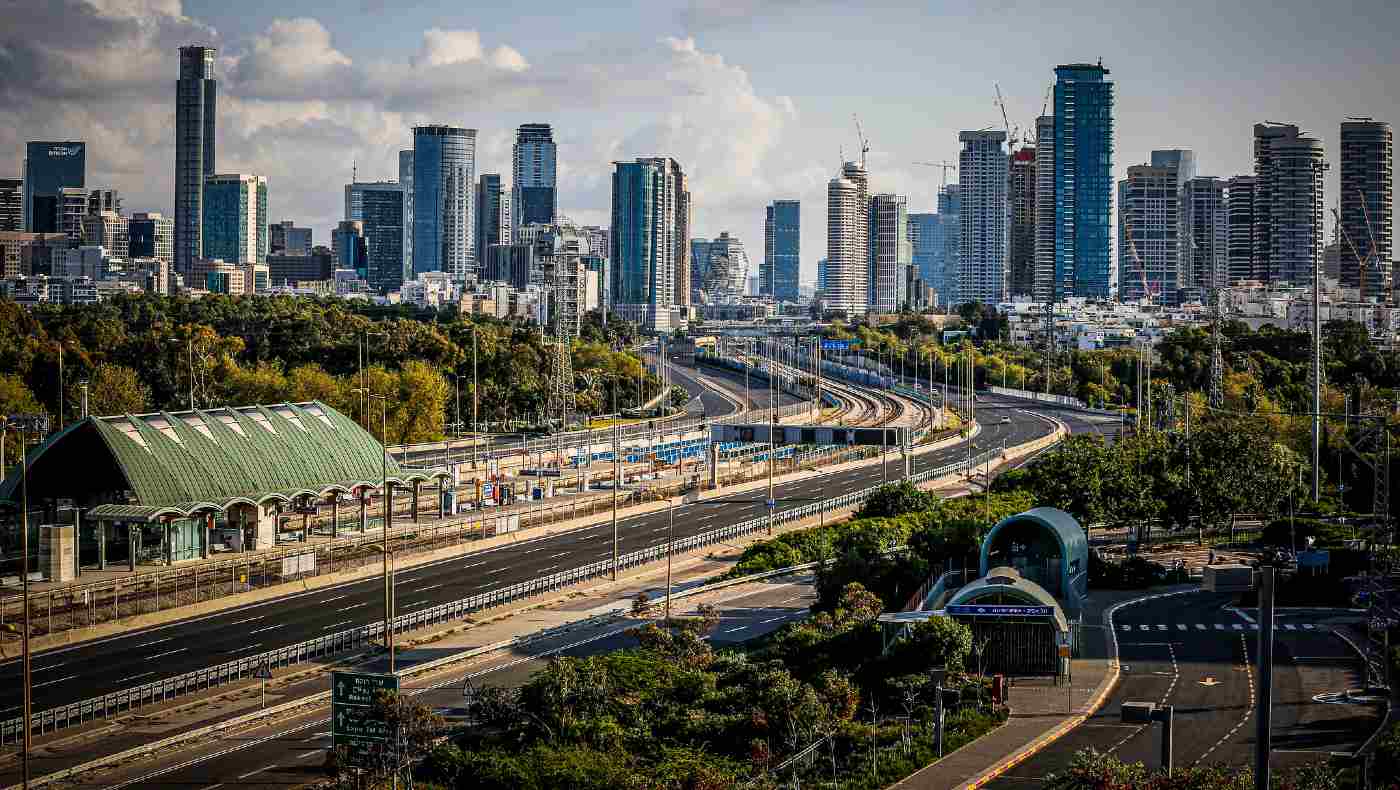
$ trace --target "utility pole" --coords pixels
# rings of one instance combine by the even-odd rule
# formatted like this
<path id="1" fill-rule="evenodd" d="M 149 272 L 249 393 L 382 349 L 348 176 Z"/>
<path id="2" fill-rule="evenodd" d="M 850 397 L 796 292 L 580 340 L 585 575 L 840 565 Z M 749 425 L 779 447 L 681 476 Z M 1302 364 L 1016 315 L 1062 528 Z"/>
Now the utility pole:
<path id="1" fill-rule="evenodd" d="M 1321 244 L 1313 244 L 1312 272 L 1313 276 L 1312 295 L 1312 362 L 1311 366 L 1313 397 L 1311 443 L 1312 447 L 1312 498 L 1315 503 L 1320 499 L 1320 456 L 1319 452 L 1321 400 L 1321 342 L 1320 297 L 1321 262 L 1319 256 Z M 1312 162 L 1315 171 L 1328 169 L 1325 162 Z M 1265 778 L 1267 788 L 1267 764 Z"/>
<path id="2" fill-rule="evenodd" d="M 1259 693 L 1256 699 L 1256 737 L 1254 778 L 1256 790 L 1270 790 L 1271 707 L 1273 676 L 1274 606 L 1274 582 L 1275 568 L 1270 565 L 1261 565 L 1259 569 L 1260 575 L 1258 661 Z"/>
<path id="3" fill-rule="evenodd" d="M 195 409 L 194 392 L 193 344 L 193 337 L 188 338 L 188 363 L 189 385 L 189 408 L 192 413 Z"/>
<path id="4" fill-rule="evenodd" d="M 774 369 L 770 363 L 768 370 L 769 374 L 769 390 L 770 394 L 769 417 L 768 485 L 767 508 L 768 509 L 767 534 L 771 536 L 773 532 L 775 511 L 774 488 L 774 483 L 776 416 L 776 397 L 777 387 Z"/>
<path id="5" fill-rule="evenodd" d="M 42 414 L 12 415 L 7 419 L 0 419 L 0 433 L 7 427 L 15 427 L 19 434 L 19 442 L 21 470 L 20 532 L 21 536 L 21 597 L 24 604 L 22 618 L 22 773 L 23 787 L 28 788 L 31 781 L 32 725 L 32 673 L 30 641 L 29 558 L 29 548 L 27 479 L 29 463 L 25 449 L 28 434 L 32 432 L 39 436 L 45 435 L 49 432 L 48 416 Z"/>
<path id="6" fill-rule="evenodd" d="M 611 517 L 612 533 L 612 580 L 617 581 L 619 573 L 619 545 L 618 506 L 619 490 L 621 483 L 620 460 L 620 415 L 617 411 L 616 385 L 613 391 L 614 416 L 613 447 L 612 513 Z"/>
<path id="7" fill-rule="evenodd" d="M 384 611 L 384 638 L 389 660 L 389 672 L 393 673 L 395 668 L 393 621 L 394 615 L 393 566 L 389 535 L 393 502 L 387 483 L 387 395 L 370 395 L 371 399 L 379 399 L 381 403 L 381 487 L 383 503 L 382 508 Z"/>
<path id="8" fill-rule="evenodd" d="M 473 448 L 472 463 L 472 469 L 476 470 L 477 462 L 478 444 L 480 437 L 478 418 L 478 370 L 477 366 L 478 354 L 477 327 L 473 322 L 473 384 L 472 388 L 473 398 L 473 431 L 472 444 Z"/>

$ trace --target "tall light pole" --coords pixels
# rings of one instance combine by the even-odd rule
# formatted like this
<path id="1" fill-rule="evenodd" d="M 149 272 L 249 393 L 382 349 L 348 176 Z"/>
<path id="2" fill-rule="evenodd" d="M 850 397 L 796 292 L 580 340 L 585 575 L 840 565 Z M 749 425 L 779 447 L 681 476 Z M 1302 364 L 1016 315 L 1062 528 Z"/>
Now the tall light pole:
<path id="1" fill-rule="evenodd" d="M 29 570 L 29 548 L 27 479 L 29 462 L 25 449 L 26 436 L 31 432 L 41 436 L 49 433 L 48 415 L 36 414 L 21 414 L 0 420 L 0 433 L 8 426 L 15 427 L 19 432 L 21 463 L 21 496 L 20 521 L 21 543 L 21 576 L 23 611 L 22 620 L 22 772 L 23 787 L 28 789 L 31 779 L 31 769 L 30 760 L 32 749 L 31 719 L 32 715 L 32 675 L 30 641 Z"/>
<path id="2" fill-rule="evenodd" d="M 393 621 L 394 617 L 392 555 L 389 540 L 389 532 L 393 502 L 387 484 L 387 395 L 377 394 L 369 394 L 371 401 L 377 399 L 381 404 L 381 468 L 383 559 L 384 606 L 384 638 L 389 660 L 389 672 L 393 674 L 395 667 Z"/>
<path id="3" fill-rule="evenodd" d="M 1312 272 L 1313 276 L 1312 293 L 1312 357 L 1311 364 L 1313 399 L 1311 435 L 1312 463 L 1312 498 L 1315 503 L 1319 500 L 1320 474 L 1320 447 L 1321 377 L 1322 373 L 1321 362 L 1320 282 L 1321 272 L 1319 253 L 1320 243 L 1312 243 Z M 1327 170 L 1327 163 L 1315 161 L 1311 163 L 1315 174 Z M 1314 188 L 1320 188 L 1321 175 L 1314 175 Z M 1320 230 L 1315 224 L 1314 230 Z"/>
<path id="4" fill-rule="evenodd" d="M 472 373 L 473 377 L 472 389 L 473 399 L 473 428 L 472 445 L 473 449 L 472 458 L 472 469 L 476 470 L 477 462 L 478 443 L 480 438 L 478 418 L 478 370 L 477 366 L 478 354 L 477 325 L 473 323 L 472 333 L 473 351 Z"/>
<path id="5" fill-rule="evenodd" d="M 619 544 L 618 507 L 619 491 L 621 483 L 620 448 L 620 414 L 617 410 L 617 382 L 614 378 L 613 385 L 613 405 L 614 409 L 613 422 L 613 464 L 611 525 L 612 529 L 612 580 L 617 581 L 619 574 Z"/>

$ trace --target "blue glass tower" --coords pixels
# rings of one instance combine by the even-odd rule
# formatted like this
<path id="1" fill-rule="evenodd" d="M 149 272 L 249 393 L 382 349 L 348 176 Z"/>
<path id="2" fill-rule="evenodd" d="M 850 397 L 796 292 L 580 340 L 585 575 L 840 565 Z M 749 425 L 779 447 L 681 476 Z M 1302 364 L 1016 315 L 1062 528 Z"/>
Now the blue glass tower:
<path id="1" fill-rule="evenodd" d="M 771 296 L 778 301 L 795 302 L 799 297 L 800 241 L 800 202 L 796 200 L 779 200 L 771 203 L 766 210 L 765 235 L 765 254 L 760 273 L 760 290 L 762 294 Z"/>
<path id="2" fill-rule="evenodd" d="M 652 303 L 656 296 L 654 225 L 651 219 L 655 209 L 656 168 L 650 161 L 615 162 L 611 232 L 612 294 L 614 304 L 644 305 Z"/>
<path id="3" fill-rule="evenodd" d="M 1113 83 L 1105 79 L 1110 72 L 1100 64 L 1065 64 L 1054 69 L 1057 79 L 1054 91 L 1055 300 L 1070 296 L 1108 299 L 1111 295 L 1110 216 L 1114 186 L 1112 174 L 1113 135 Z"/>

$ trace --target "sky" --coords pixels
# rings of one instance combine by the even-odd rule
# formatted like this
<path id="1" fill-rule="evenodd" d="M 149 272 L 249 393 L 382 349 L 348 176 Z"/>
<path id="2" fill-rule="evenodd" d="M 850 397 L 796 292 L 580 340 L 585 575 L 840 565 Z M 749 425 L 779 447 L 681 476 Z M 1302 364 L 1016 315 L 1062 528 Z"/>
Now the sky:
<path id="1" fill-rule="evenodd" d="M 933 211 L 943 171 L 916 162 L 957 161 L 959 130 L 1003 127 L 995 96 L 999 84 L 1013 128 L 1032 129 L 1058 63 L 1103 61 L 1117 87 L 1114 169 L 1119 176 L 1160 148 L 1192 148 L 1202 175 L 1250 173 L 1252 124 L 1266 120 L 1296 123 L 1321 137 L 1334 161 L 1340 121 L 1350 115 L 1400 122 L 1400 2 L 1292 0 L 1031 3 L 1018 0 L 834 3 L 821 0 L 697 0 L 605 3 L 425 0 L 0 0 L 0 177 L 20 177 L 26 140 L 86 140 L 89 185 L 120 189 L 126 211 L 173 211 L 175 86 L 179 45 L 197 43 L 219 48 L 218 170 L 267 176 L 271 218 L 310 226 L 323 244 L 343 211 L 343 188 L 355 167 L 361 180 L 394 179 L 399 149 L 411 148 L 411 126 L 439 122 L 478 129 L 477 172 L 509 173 L 514 128 L 527 121 L 552 123 L 558 144 L 560 212 L 583 224 L 609 224 L 611 161 L 666 154 L 679 160 L 691 180 L 694 237 L 730 232 L 745 241 L 755 273 L 762 255 L 764 208 L 773 199 L 801 199 L 803 280 L 815 280 L 816 261 L 825 255 L 825 190 L 841 159 L 858 157 L 857 116 L 868 140 L 872 191 L 908 195 L 910 212 Z M 1336 200 L 1335 160 L 1327 202 Z"/>

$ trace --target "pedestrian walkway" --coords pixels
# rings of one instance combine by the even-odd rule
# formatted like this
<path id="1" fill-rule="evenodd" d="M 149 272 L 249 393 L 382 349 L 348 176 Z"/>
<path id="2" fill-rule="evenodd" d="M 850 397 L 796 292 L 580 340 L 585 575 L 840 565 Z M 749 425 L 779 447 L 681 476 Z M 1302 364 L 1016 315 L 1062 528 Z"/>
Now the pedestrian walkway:
<path id="1" fill-rule="evenodd" d="M 1230 623 L 1122 623 L 1117 625 L 1121 632 L 1152 632 L 1235 631 L 1259 631 L 1259 624 L 1255 622 L 1244 623 L 1234 622 Z M 1326 624 L 1302 623 L 1278 623 L 1275 628 L 1286 631 L 1309 631 L 1324 632 L 1330 630 L 1330 626 Z"/>

